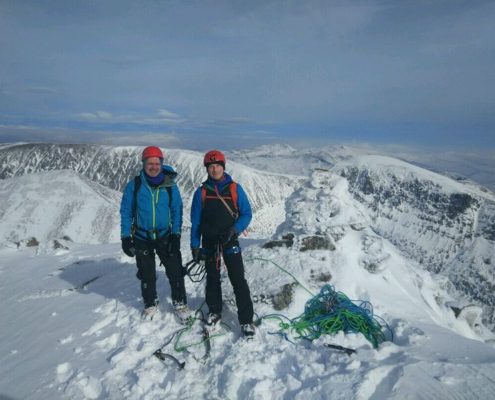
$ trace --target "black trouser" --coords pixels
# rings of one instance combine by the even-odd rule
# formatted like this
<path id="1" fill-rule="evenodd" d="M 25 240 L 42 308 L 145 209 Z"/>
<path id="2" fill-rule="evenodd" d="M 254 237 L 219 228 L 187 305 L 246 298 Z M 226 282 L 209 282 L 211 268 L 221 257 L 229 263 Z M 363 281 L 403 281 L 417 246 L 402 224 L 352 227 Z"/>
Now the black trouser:
<path id="1" fill-rule="evenodd" d="M 253 304 L 250 295 L 250 291 L 244 275 L 244 267 L 241 252 L 234 253 L 229 249 L 223 249 L 223 257 L 234 292 L 236 300 L 239 323 L 242 324 L 252 323 L 253 319 Z M 208 253 L 205 263 L 206 267 L 206 301 L 210 313 L 222 314 L 222 298 L 219 263 L 217 264 L 216 249 L 206 249 Z"/>
<path id="2" fill-rule="evenodd" d="M 173 254 L 167 253 L 167 237 L 153 241 L 146 241 L 138 239 L 134 239 L 134 243 L 136 250 L 136 260 L 138 271 L 136 275 L 141 282 L 141 290 L 145 307 L 153 306 L 157 300 L 156 285 L 156 274 L 155 251 L 164 267 L 171 287 L 171 295 L 173 302 L 186 303 L 186 296 L 181 256 L 180 252 Z"/>

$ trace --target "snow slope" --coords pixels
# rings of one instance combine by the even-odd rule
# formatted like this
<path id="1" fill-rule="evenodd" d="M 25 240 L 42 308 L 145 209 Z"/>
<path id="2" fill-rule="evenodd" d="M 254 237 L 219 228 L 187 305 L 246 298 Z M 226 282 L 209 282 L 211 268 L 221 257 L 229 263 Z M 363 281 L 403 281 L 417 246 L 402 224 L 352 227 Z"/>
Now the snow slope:
<path id="1" fill-rule="evenodd" d="M 294 285 L 287 307 L 276 311 L 273 299 L 285 285 L 295 282 L 292 277 L 275 266 L 270 260 L 287 270 L 315 295 L 327 281 L 353 299 L 370 300 L 376 313 L 387 321 L 393 332 L 393 342 L 384 342 L 376 350 L 359 334 L 322 337 L 313 343 L 297 341 L 293 344 L 272 333 L 280 328 L 275 320 L 264 319 L 253 342 L 244 342 L 240 337 L 231 287 L 226 278 L 223 283 L 225 306 L 222 319 L 230 326 L 222 328 L 222 336 L 212 339 L 210 356 L 205 363 L 197 361 L 205 352 L 203 345 L 190 347 L 188 352 L 174 352 L 173 342 L 164 349 L 186 363 L 182 371 L 170 360 L 163 362 L 152 356 L 153 352 L 167 342 L 180 327 L 170 313 L 170 291 L 163 269 L 159 268 L 158 285 L 161 313 L 154 321 L 140 321 L 142 305 L 133 260 L 123 256 L 117 244 L 93 245 L 70 243 L 67 250 L 60 249 L 40 255 L 32 248 L 0 250 L 0 319 L 11 323 L 2 325 L 0 344 L 0 396 L 13 399 L 33 398 L 38 399 L 68 398 L 73 399 L 287 399 L 292 398 L 331 399 L 486 399 L 495 397 L 495 353 L 492 334 L 467 312 L 455 313 L 449 305 L 454 300 L 444 288 L 442 277 L 425 270 L 387 240 L 376 234 L 368 225 L 371 220 L 366 208 L 349 193 L 347 180 L 329 171 L 316 171 L 305 187 L 287 200 L 287 219 L 278 233 L 295 233 L 292 247 L 263 248 L 256 240 L 242 239 L 246 272 L 258 316 L 277 312 L 292 318 L 299 315 L 310 296 L 302 286 Z M 203 304 L 204 285 L 186 281 L 190 308 L 197 309 Z M 308 237 L 328 237 L 321 249 L 303 251 Z M 200 326 L 198 322 L 181 340 L 182 344 L 198 343 Z M 325 342 L 355 348 L 358 353 L 351 355 L 324 347 Z M 187 239 L 183 238 L 183 249 L 188 247 Z"/>
<path id="2" fill-rule="evenodd" d="M 46 242 L 67 237 L 74 241 L 90 243 L 105 243 L 118 241 L 120 237 L 120 223 L 119 206 L 121 197 L 120 193 L 100 185 L 69 170 L 30 174 L 8 179 L 0 180 L 0 219 L 2 227 L 0 231 L 0 243 L 16 243 L 29 241 L 33 237 L 39 242 Z"/>

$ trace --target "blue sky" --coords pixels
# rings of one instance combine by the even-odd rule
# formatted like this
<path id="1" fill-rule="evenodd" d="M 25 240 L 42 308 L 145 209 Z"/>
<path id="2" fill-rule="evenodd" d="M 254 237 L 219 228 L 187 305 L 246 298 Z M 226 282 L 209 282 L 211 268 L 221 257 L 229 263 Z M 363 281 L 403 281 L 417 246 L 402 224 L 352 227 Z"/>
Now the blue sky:
<path id="1" fill-rule="evenodd" d="M 158 143 L 163 146 L 204 149 L 213 147 L 242 148 L 266 143 L 283 142 L 298 145 L 315 145 L 354 142 L 432 146 L 495 149 L 495 2 L 491 1 L 155 1 L 75 1 L 32 1 L 0 0 L 0 141 L 103 142 L 113 144 L 139 144 Z"/>

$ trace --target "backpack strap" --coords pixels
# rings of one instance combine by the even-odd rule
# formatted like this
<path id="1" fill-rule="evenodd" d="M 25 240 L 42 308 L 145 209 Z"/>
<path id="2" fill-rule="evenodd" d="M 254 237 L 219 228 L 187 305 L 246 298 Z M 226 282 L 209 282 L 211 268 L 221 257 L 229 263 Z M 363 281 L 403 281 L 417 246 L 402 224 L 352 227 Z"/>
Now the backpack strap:
<path id="1" fill-rule="evenodd" d="M 237 182 L 231 182 L 230 187 L 230 192 L 235 211 L 232 211 L 230 207 L 224 199 L 219 193 L 215 185 L 213 189 L 215 193 L 218 198 L 224 205 L 230 214 L 235 220 L 239 217 L 237 199 L 238 201 L 237 186 Z M 204 208 L 205 203 L 207 195 L 205 185 L 201 186 L 201 191 L 202 207 Z"/>
<path id="2" fill-rule="evenodd" d="M 134 234 L 137 229 L 137 195 L 141 185 L 141 176 L 137 174 L 134 179 L 133 203 L 133 207 L 132 211 L 133 220 L 131 230 L 131 236 L 134 236 Z"/>
<path id="3" fill-rule="evenodd" d="M 201 196 L 202 204 L 202 208 L 204 208 L 206 199 L 206 187 L 203 185 L 202 184 L 201 191 Z"/>
<path id="4" fill-rule="evenodd" d="M 238 210 L 238 199 L 237 184 L 236 182 L 232 182 L 230 185 L 230 191 L 234 207 L 237 212 Z"/>

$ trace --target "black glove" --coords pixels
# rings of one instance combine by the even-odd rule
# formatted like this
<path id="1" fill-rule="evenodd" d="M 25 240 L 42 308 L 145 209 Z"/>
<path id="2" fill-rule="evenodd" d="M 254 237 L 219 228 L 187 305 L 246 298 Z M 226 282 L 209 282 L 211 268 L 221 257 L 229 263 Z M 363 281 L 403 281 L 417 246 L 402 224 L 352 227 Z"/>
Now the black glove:
<path id="1" fill-rule="evenodd" d="M 201 255 L 200 248 L 192 248 L 191 251 L 192 257 L 194 262 L 197 263 L 201 260 Z"/>
<path id="2" fill-rule="evenodd" d="M 173 233 L 168 236 L 167 251 L 168 255 L 179 253 L 180 251 L 180 242 L 181 236 L 182 235 Z"/>
<path id="3" fill-rule="evenodd" d="M 134 257 L 136 252 L 133 242 L 131 237 L 125 237 L 121 239 L 122 249 L 125 254 L 130 257 Z"/>
<path id="4" fill-rule="evenodd" d="M 238 234 L 235 228 L 233 226 L 230 228 L 220 236 L 220 241 L 222 245 L 224 245 L 228 243 L 237 239 L 238 238 Z"/>

